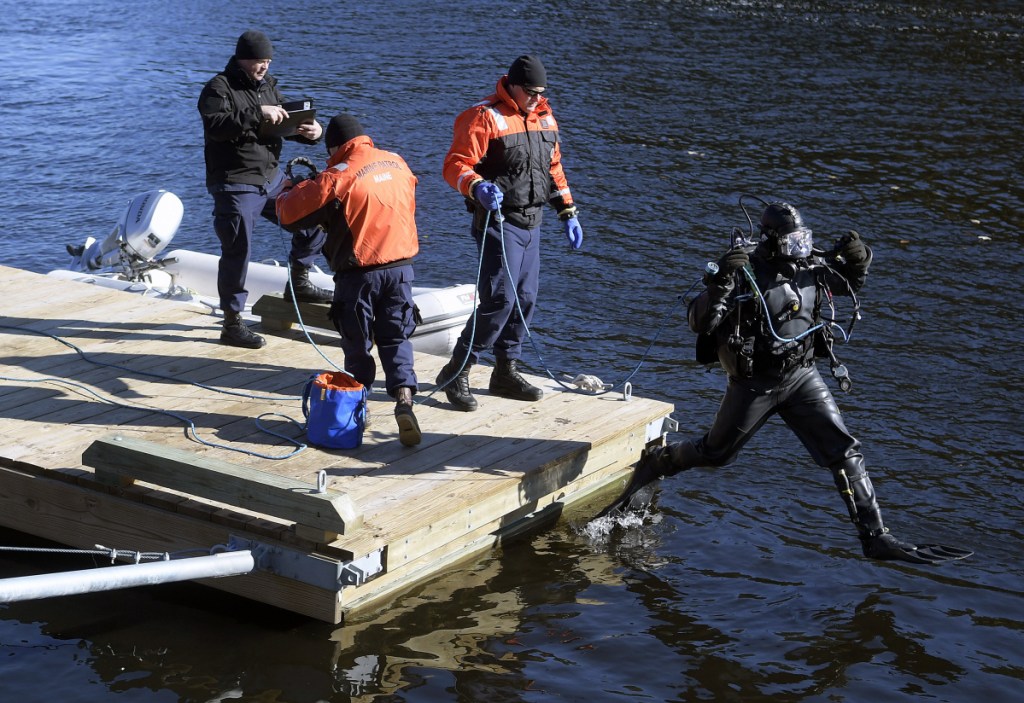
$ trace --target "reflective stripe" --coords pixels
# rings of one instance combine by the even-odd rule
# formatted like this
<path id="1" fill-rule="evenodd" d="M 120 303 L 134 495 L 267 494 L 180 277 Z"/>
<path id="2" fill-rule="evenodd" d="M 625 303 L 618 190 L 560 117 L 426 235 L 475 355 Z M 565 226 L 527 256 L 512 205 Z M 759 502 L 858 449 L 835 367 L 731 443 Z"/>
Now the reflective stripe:
<path id="1" fill-rule="evenodd" d="M 509 128 L 508 124 L 504 116 L 494 107 L 489 107 L 488 111 L 492 116 L 499 131 L 506 132 Z"/>

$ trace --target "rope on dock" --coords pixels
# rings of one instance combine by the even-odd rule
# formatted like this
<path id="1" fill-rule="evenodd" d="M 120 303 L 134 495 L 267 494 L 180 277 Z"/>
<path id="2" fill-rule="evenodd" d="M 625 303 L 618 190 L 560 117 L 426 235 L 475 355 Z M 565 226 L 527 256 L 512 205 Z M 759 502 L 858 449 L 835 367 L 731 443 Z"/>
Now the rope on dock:
<path id="1" fill-rule="evenodd" d="M 208 441 L 200 437 L 193 421 L 189 418 L 170 410 L 138 404 L 129 404 L 113 398 L 103 397 L 92 389 L 80 383 L 59 377 L 21 378 L 0 375 L 0 380 L 11 382 L 30 383 L 50 382 L 70 386 L 92 396 L 101 402 L 133 410 L 158 413 L 172 418 L 184 424 L 186 428 L 186 435 L 195 441 L 206 446 L 223 449 L 269 460 L 284 460 L 293 457 L 306 449 L 308 445 L 296 439 L 268 429 L 261 424 L 260 420 L 266 417 L 277 416 L 285 419 L 297 427 L 301 433 L 305 429 L 298 421 L 278 413 L 264 413 L 253 420 L 261 431 L 283 440 L 293 445 L 296 449 L 281 456 L 276 456 L 230 446 L 226 444 Z M 135 369 L 121 365 L 93 360 L 76 345 L 56 335 L 46 332 L 12 325 L 0 324 L 0 329 L 8 329 L 48 337 L 72 349 L 86 362 L 121 370 L 134 374 L 153 377 L 181 383 L 181 379 L 169 375 Z M 286 400 L 301 400 L 301 396 L 263 396 L 213 387 L 202 383 L 185 381 L 189 385 L 215 392 L 245 397 L 250 399 L 279 401 Z"/>

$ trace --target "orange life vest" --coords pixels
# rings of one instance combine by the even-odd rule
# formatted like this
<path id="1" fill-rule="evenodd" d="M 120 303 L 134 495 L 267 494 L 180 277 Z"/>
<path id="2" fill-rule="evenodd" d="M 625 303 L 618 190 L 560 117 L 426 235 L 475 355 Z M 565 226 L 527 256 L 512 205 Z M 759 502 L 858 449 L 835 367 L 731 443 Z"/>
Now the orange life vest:
<path id="1" fill-rule="evenodd" d="M 535 212 L 547 201 L 559 212 L 573 205 L 573 199 L 562 167 L 558 128 L 547 99 L 542 97 L 533 111 L 524 115 L 506 88 L 506 78 L 502 77 L 497 84 L 495 93 L 462 113 L 456 118 L 453 142 L 444 162 L 443 175 L 447 182 L 469 200 L 473 199 L 472 187 L 482 179 L 495 182 L 504 194 L 502 210 L 506 214 Z"/>

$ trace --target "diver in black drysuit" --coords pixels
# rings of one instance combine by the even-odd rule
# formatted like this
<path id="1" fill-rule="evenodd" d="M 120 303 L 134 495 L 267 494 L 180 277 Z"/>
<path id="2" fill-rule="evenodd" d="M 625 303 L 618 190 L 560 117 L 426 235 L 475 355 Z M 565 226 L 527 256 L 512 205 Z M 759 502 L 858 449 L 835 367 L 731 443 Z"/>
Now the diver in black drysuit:
<path id="1" fill-rule="evenodd" d="M 599 515 L 634 506 L 640 490 L 654 481 L 695 467 L 728 465 L 771 416 L 777 413 L 798 437 L 818 465 L 829 468 L 859 533 L 865 557 L 929 563 L 968 556 L 971 552 L 935 545 L 917 546 L 900 541 L 884 527 L 875 491 L 866 471 L 859 443 L 847 430 L 838 407 L 814 363 L 815 351 L 833 358 L 834 368 L 840 368 L 831 351 L 831 331 L 822 323 L 821 306 L 828 306 L 832 295 L 854 295 L 864 284 L 873 253 L 852 230 L 831 253 L 812 250 L 811 232 L 803 224 L 799 211 L 788 203 L 774 202 L 766 206 L 761 219 L 761 241 L 754 247 L 732 247 L 705 276 L 706 289 L 691 303 L 688 313 L 690 328 L 698 334 L 697 359 L 704 364 L 719 362 L 728 375 L 728 386 L 711 429 L 701 437 L 644 452 L 624 493 Z"/>

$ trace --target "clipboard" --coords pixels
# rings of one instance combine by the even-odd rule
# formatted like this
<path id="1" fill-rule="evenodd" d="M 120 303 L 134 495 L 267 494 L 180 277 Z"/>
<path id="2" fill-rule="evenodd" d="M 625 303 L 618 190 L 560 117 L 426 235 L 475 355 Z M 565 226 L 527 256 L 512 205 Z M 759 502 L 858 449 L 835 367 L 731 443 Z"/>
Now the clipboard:
<path id="1" fill-rule="evenodd" d="M 311 123 L 315 120 L 316 110 L 312 105 L 312 100 L 306 100 L 286 102 L 281 105 L 290 115 L 282 122 L 276 125 L 266 121 L 260 124 L 259 137 L 286 137 L 294 135 L 299 125 L 306 123 Z"/>

